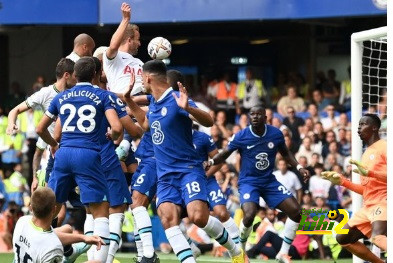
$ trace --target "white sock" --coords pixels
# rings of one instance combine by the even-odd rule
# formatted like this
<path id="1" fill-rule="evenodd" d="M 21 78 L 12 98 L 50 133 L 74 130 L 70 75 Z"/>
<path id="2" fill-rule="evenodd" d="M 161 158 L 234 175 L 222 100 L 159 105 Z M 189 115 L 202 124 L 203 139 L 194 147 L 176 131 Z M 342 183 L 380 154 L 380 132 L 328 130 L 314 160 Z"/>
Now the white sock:
<path id="1" fill-rule="evenodd" d="M 93 214 L 86 214 L 86 219 L 84 225 L 84 234 L 89 236 L 94 234 L 94 219 L 92 215 Z M 96 249 L 95 246 L 93 246 L 88 250 L 87 255 L 88 260 L 93 260 L 94 258 L 94 250 Z"/>
<path id="2" fill-rule="evenodd" d="M 239 229 L 233 219 L 233 218 L 230 217 L 226 222 L 223 222 L 223 225 L 229 234 L 230 238 L 231 237 L 235 244 L 239 244 L 240 243 L 239 236 Z"/>
<path id="3" fill-rule="evenodd" d="M 192 242 L 191 238 L 188 236 L 186 227 L 185 227 L 184 223 L 181 222 L 179 226 L 180 229 L 190 246 L 193 253 L 194 257 L 199 255 L 201 254 L 201 250 L 198 248 L 194 242 Z"/>
<path id="4" fill-rule="evenodd" d="M 289 218 L 287 218 L 284 228 L 284 235 L 282 245 L 279 253 L 284 254 L 288 254 L 289 250 L 290 247 L 296 235 L 296 231 L 299 225 L 299 223 L 293 221 Z"/>
<path id="5" fill-rule="evenodd" d="M 110 238 L 110 242 L 107 260 L 106 262 L 108 263 L 112 263 L 114 258 L 115 254 L 119 248 L 120 243 L 121 239 L 122 230 L 122 226 L 124 218 L 124 214 L 122 213 L 114 213 L 109 215 L 109 222 Z"/>
<path id="6" fill-rule="evenodd" d="M 122 140 L 120 144 L 118 145 L 121 146 L 122 146 L 126 153 L 127 152 L 128 152 L 131 146 L 130 142 L 126 140 Z"/>
<path id="7" fill-rule="evenodd" d="M 101 238 L 105 243 L 105 245 L 102 245 L 100 250 L 94 250 L 94 260 L 98 260 L 101 262 L 106 262 L 107 257 L 108 253 L 109 247 L 110 242 L 109 219 L 105 217 L 101 217 L 99 218 L 95 218 L 94 221 L 94 235 L 100 236 Z"/>
<path id="8" fill-rule="evenodd" d="M 133 209 L 132 210 L 136 224 L 138 225 L 138 232 L 143 245 L 143 256 L 147 258 L 152 258 L 154 255 L 154 249 L 152 237 L 152 225 L 150 217 L 145 207 L 144 206 L 140 206 Z"/>
<path id="9" fill-rule="evenodd" d="M 186 239 L 180 229 L 179 226 L 173 226 L 173 227 L 166 229 L 165 232 L 167 238 L 174 252 L 178 258 L 181 263 L 196 263 L 195 259 L 194 258 L 190 247 Z"/>
<path id="10" fill-rule="evenodd" d="M 239 232 L 240 230 L 240 237 L 239 239 L 242 244 L 242 246 L 246 243 L 249 236 L 252 230 L 252 224 L 250 227 L 246 227 L 243 222 L 243 219 L 240 223 Z"/>
<path id="11" fill-rule="evenodd" d="M 224 247 L 227 248 L 231 256 L 239 255 L 241 252 L 238 246 L 236 246 L 232 239 L 233 238 L 230 238 L 228 233 L 220 221 L 216 218 L 212 216 L 209 216 L 209 219 L 207 225 L 203 228 L 202 228 L 209 236 L 213 238 L 220 244 Z"/>
<path id="12" fill-rule="evenodd" d="M 134 237 L 136 245 L 137 251 L 137 261 L 140 262 L 143 256 L 143 245 L 138 232 L 138 228 L 134 218 Z"/>

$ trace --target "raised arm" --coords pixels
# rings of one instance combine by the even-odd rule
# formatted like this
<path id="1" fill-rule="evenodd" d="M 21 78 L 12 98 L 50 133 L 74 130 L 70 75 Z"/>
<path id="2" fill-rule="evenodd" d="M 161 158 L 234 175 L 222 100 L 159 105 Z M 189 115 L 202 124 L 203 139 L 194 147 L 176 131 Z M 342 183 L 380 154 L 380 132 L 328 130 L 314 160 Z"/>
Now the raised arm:
<path id="1" fill-rule="evenodd" d="M 18 131 L 19 128 L 17 127 L 16 122 L 18 115 L 28 110 L 29 108 L 25 101 L 15 107 L 9 112 L 8 117 L 8 125 L 6 131 L 7 135 L 11 135 Z"/>
<path id="2" fill-rule="evenodd" d="M 361 195 L 363 194 L 364 186 L 360 184 L 356 184 L 352 182 L 347 179 L 342 175 L 333 171 L 323 171 L 321 175 L 323 179 L 328 180 L 333 184 L 336 185 L 341 185 L 352 191 L 353 191 Z"/>
<path id="3" fill-rule="evenodd" d="M 110 44 L 107 50 L 106 51 L 106 55 L 108 59 L 113 59 L 117 54 L 119 48 L 123 39 L 124 34 L 129 23 L 131 15 L 131 6 L 126 3 L 122 3 L 121 8 L 122 16 L 122 20 L 119 25 L 117 29 L 113 35 L 111 39 Z"/>
<path id="4" fill-rule="evenodd" d="M 136 125 L 130 116 L 126 115 L 120 119 L 120 121 L 127 133 L 134 138 L 139 138 L 142 136 L 143 132 L 142 128 L 138 125 Z"/>

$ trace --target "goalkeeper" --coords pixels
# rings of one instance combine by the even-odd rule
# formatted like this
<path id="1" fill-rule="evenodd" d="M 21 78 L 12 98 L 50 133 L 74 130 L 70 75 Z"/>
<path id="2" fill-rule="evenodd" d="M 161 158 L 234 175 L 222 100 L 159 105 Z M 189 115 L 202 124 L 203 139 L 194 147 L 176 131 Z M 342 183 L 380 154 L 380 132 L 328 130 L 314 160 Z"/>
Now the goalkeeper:
<path id="1" fill-rule="evenodd" d="M 379 130 L 382 122 L 376 114 L 366 114 L 359 120 L 358 135 L 367 147 L 366 151 L 363 153 L 361 162 L 354 160 L 349 161 L 358 168 L 352 170 L 361 175 L 361 184 L 355 184 L 345 178 L 336 172 L 326 171 L 322 173 L 322 177 L 336 185 L 341 185 L 363 196 L 363 205 L 361 209 L 357 211 L 344 227 L 344 229 L 349 229 L 348 234 L 338 234 L 336 238 L 341 245 L 352 253 L 366 261 L 373 262 L 385 262 L 376 256 L 362 243 L 357 240 L 367 237 L 384 252 L 387 248 L 387 161 L 386 156 L 387 146 L 386 141 L 379 138 Z"/>

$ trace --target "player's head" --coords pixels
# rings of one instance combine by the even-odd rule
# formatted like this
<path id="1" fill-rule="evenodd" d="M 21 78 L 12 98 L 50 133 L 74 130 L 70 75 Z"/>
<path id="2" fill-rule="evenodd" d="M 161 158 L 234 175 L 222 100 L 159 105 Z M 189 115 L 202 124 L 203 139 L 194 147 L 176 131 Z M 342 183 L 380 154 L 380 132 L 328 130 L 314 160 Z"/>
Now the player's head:
<path id="1" fill-rule="evenodd" d="M 31 199 L 31 208 L 35 217 L 39 219 L 45 219 L 49 217 L 51 218 L 54 216 L 55 210 L 56 200 L 54 192 L 49 188 L 45 187 L 40 187 L 38 188 L 33 193 Z"/>
<path id="2" fill-rule="evenodd" d="M 169 86 L 173 88 L 173 90 L 178 91 L 179 89 L 177 82 L 182 82 L 180 83 L 184 84 L 184 78 L 183 74 L 179 71 L 175 70 L 168 70 L 167 73 L 167 79 Z"/>
<path id="3" fill-rule="evenodd" d="M 367 113 L 360 119 L 358 129 L 358 134 L 362 141 L 367 142 L 370 138 L 374 137 L 375 138 L 379 138 L 379 130 L 381 126 L 381 121 L 379 117 L 375 114 Z"/>
<path id="4" fill-rule="evenodd" d="M 55 72 L 57 81 L 63 80 L 66 84 L 66 88 L 70 88 L 76 84 L 76 80 L 74 74 L 74 67 L 75 63 L 70 59 L 65 58 L 61 58 L 57 65 Z"/>
<path id="5" fill-rule="evenodd" d="M 92 56 L 94 48 L 95 48 L 95 43 L 92 37 L 87 34 L 83 33 L 81 34 L 79 34 L 74 40 L 74 47 L 73 51 L 81 57 L 86 56 Z"/>
<path id="6" fill-rule="evenodd" d="M 91 57 L 82 57 L 76 62 L 74 67 L 75 75 L 76 78 L 78 82 L 92 82 L 93 79 L 95 75 L 96 69 L 96 65 L 93 58 Z"/>
<path id="7" fill-rule="evenodd" d="M 139 48 L 141 44 L 140 41 L 140 35 L 139 28 L 137 25 L 133 24 L 128 24 L 125 31 L 121 44 L 121 45 L 126 47 L 128 53 L 132 55 L 137 55 L 138 51 Z"/>
<path id="8" fill-rule="evenodd" d="M 151 93 L 152 92 L 151 85 L 158 82 L 165 83 L 167 83 L 167 69 L 165 64 L 160 60 L 155 59 L 157 60 L 151 60 L 147 62 L 144 64 L 142 69 L 143 71 L 142 75 L 143 83 L 145 89 L 147 93 Z"/>
<path id="9" fill-rule="evenodd" d="M 251 125 L 254 127 L 259 127 L 260 125 L 264 125 L 266 122 L 266 112 L 265 107 L 261 106 L 263 105 L 259 105 L 251 108 L 249 113 L 250 117 Z"/>

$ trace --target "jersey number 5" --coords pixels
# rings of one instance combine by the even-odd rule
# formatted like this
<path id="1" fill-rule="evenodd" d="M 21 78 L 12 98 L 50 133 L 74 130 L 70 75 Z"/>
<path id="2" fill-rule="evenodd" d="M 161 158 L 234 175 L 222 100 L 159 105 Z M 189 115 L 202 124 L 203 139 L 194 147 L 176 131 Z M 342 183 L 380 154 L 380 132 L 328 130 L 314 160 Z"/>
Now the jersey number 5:
<path id="1" fill-rule="evenodd" d="M 93 131 L 96 126 L 96 122 L 95 122 L 94 118 L 96 115 L 96 108 L 91 105 L 85 105 L 81 107 L 80 107 L 77 111 L 75 106 L 71 104 L 65 104 L 61 106 L 60 110 L 60 114 L 65 114 L 66 110 L 67 112 L 68 110 L 69 114 L 63 125 L 62 132 L 74 132 L 75 130 L 75 126 L 71 126 L 70 123 L 74 118 L 77 112 L 78 118 L 78 119 L 76 123 L 76 128 L 77 126 L 78 130 L 84 133 L 88 133 L 92 131 Z M 89 114 L 85 114 L 85 112 L 89 112 Z M 88 124 L 88 126 L 84 125 Z"/>

